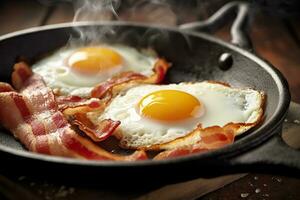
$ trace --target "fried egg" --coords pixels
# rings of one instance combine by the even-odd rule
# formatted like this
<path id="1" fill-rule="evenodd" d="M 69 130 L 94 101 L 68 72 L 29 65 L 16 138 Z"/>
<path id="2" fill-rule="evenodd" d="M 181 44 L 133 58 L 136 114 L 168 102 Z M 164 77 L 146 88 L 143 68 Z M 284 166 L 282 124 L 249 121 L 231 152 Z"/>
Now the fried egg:
<path id="1" fill-rule="evenodd" d="M 131 47 L 120 45 L 112 45 L 105 44 L 97 46 L 92 46 L 76 48 L 68 48 L 66 47 L 57 51 L 50 56 L 41 60 L 32 66 L 34 72 L 41 75 L 44 79 L 47 85 L 56 92 L 62 95 L 68 95 L 89 96 L 90 92 L 95 85 L 108 79 L 121 72 L 128 71 L 133 71 L 148 76 L 153 74 L 152 70 L 157 59 L 155 52 L 149 49 L 146 49 L 139 51 Z"/>
<path id="2" fill-rule="evenodd" d="M 102 114 L 93 113 L 89 113 L 89 117 L 93 123 L 97 123 L 104 119 L 110 119 L 122 122 L 121 123 L 114 135 L 119 139 L 122 147 L 136 149 L 149 147 L 153 145 L 162 144 L 184 136 L 196 128 L 199 124 L 204 128 L 214 126 L 223 126 L 229 123 L 246 123 L 234 134 L 239 135 L 252 127 L 260 120 L 263 112 L 262 108 L 264 96 L 263 93 L 252 89 L 243 89 L 233 88 L 226 85 L 214 82 L 200 82 L 196 83 L 186 83 L 163 85 L 142 85 L 134 87 L 116 96 L 106 108 Z"/>

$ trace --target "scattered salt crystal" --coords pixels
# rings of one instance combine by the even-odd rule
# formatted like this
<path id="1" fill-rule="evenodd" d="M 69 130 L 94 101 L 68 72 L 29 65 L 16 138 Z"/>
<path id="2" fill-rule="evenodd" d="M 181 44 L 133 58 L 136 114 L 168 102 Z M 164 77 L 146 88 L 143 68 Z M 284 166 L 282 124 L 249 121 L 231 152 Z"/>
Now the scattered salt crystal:
<path id="1" fill-rule="evenodd" d="M 267 187 L 267 184 L 263 184 L 264 187 Z"/>
<path id="2" fill-rule="evenodd" d="M 297 120 L 297 119 L 293 121 L 295 124 L 300 124 L 300 120 Z"/>
<path id="3" fill-rule="evenodd" d="M 288 122 L 288 119 L 284 119 L 284 122 Z"/>
<path id="4" fill-rule="evenodd" d="M 69 187 L 69 188 L 63 185 L 55 192 L 54 193 L 55 198 L 59 198 L 68 196 L 69 195 L 74 193 L 75 192 L 75 188 L 71 187 Z"/>
<path id="5" fill-rule="evenodd" d="M 258 187 L 255 191 L 255 193 L 260 193 L 261 191 Z"/>
<path id="6" fill-rule="evenodd" d="M 239 195 L 243 198 L 245 198 L 249 196 L 249 193 L 242 193 Z"/>
<path id="7" fill-rule="evenodd" d="M 280 178 L 275 179 L 278 181 L 276 182 L 280 182 L 278 183 L 282 182 L 282 179 Z"/>
<path id="8" fill-rule="evenodd" d="M 264 197 L 269 197 L 269 194 L 263 194 Z"/>
<path id="9" fill-rule="evenodd" d="M 254 180 L 258 180 L 258 177 L 256 176 L 255 175 Z"/>
<path id="10" fill-rule="evenodd" d="M 272 180 L 275 180 L 280 183 L 282 182 L 282 179 L 281 178 L 273 177 L 272 176 Z"/>

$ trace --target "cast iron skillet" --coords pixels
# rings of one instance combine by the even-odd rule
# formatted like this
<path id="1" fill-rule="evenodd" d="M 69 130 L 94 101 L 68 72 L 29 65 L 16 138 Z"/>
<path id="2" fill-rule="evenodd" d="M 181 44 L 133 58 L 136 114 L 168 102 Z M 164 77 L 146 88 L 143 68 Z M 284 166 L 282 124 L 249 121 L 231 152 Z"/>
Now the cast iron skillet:
<path id="1" fill-rule="evenodd" d="M 223 7 L 214 15 L 206 21 L 186 25 L 176 28 L 159 27 L 125 22 L 91 23 L 81 23 L 74 26 L 83 30 L 95 29 L 99 31 L 112 30 L 101 36 L 101 41 L 126 44 L 135 47 L 152 47 L 162 56 L 172 62 L 173 66 L 166 77 L 168 82 L 212 80 L 224 81 L 236 87 L 250 87 L 266 92 L 267 98 L 265 109 L 265 118 L 262 124 L 239 137 L 233 144 L 218 150 L 201 154 L 196 154 L 169 160 L 155 161 L 151 160 L 135 162 L 88 161 L 36 154 L 27 151 L 7 131 L 1 130 L 0 139 L 1 170 L 15 173 L 48 175 L 52 177 L 63 176 L 74 178 L 78 181 L 83 178 L 96 180 L 100 182 L 112 180 L 133 181 L 139 182 L 175 181 L 199 177 L 211 177 L 223 174 L 252 171 L 282 173 L 299 173 L 300 165 L 299 152 L 288 147 L 280 138 L 282 125 L 290 100 L 290 96 L 287 83 L 281 73 L 269 64 L 248 51 L 236 46 L 249 47 L 250 43 L 242 30 L 247 17 L 248 5 L 244 3 L 233 2 Z M 32 60 L 38 56 L 65 45 L 68 41 L 71 34 L 73 38 L 78 37 L 78 32 L 73 30 L 73 24 L 62 24 L 35 28 L 2 36 L 0 40 L 0 64 L 1 68 L 0 81 L 9 81 L 12 67 L 18 56 L 22 55 Z M 238 14 L 231 29 L 232 41 L 235 45 L 228 44 L 206 34 L 190 31 L 197 29 L 212 31 L 220 26 L 231 12 Z M 223 62 L 220 66 L 220 55 Z"/>

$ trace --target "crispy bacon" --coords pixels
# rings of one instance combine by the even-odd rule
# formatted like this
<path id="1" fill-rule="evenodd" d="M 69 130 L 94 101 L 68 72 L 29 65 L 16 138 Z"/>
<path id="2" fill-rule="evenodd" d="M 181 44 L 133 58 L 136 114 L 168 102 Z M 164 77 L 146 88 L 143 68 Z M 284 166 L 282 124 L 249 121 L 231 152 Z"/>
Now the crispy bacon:
<path id="1" fill-rule="evenodd" d="M 96 98 L 87 99 L 77 96 L 59 96 L 56 98 L 59 105 L 59 109 L 69 120 L 72 125 L 76 125 L 83 133 L 95 142 L 99 142 L 104 140 L 111 136 L 115 130 L 120 124 L 120 121 L 115 121 L 108 119 L 104 120 L 96 125 L 95 125 L 87 118 L 86 113 L 91 112 L 98 112 L 102 110 L 108 102 L 104 100 Z"/>
<path id="2" fill-rule="evenodd" d="M 133 160 L 148 159 L 144 151 L 138 151 L 131 155 L 127 156 L 116 155 L 106 151 L 89 140 L 81 136 L 74 131 L 64 116 L 59 110 L 52 90 L 47 87 L 40 76 L 36 74 L 33 74 L 29 67 L 24 63 L 19 63 L 14 66 L 14 71 L 12 75 L 12 81 L 14 85 L 19 91 L 19 93 L 8 89 L 7 85 L 2 83 L 0 85 L 0 122 L 9 130 L 13 133 L 15 137 L 19 139 L 30 151 L 46 154 L 69 157 L 74 157 L 86 159 L 101 160 Z"/>
<path id="3" fill-rule="evenodd" d="M 0 93 L 3 92 L 7 92 L 15 90 L 11 87 L 11 85 L 7 83 L 6 83 L 0 82 Z"/>
<path id="4" fill-rule="evenodd" d="M 96 125 L 93 124 L 87 117 L 85 113 L 77 113 L 74 115 L 75 119 L 74 121 L 73 119 L 73 124 L 77 125 L 80 130 L 81 130 L 90 137 L 93 141 L 98 142 L 102 141 L 106 139 L 110 136 L 112 135 L 115 130 L 120 124 L 120 122 L 119 121 L 115 121 L 108 119 L 106 119 L 102 121 Z"/>
<path id="5" fill-rule="evenodd" d="M 146 83 L 151 84 L 160 83 L 163 81 L 167 71 L 170 66 L 169 62 L 168 64 L 164 59 L 159 59 L 155 64 L 155 65 L 153 69 L 154 73 L 151 77 L 147 77 L 141 74 L 133 72 L 125 72 L 110 79 L 105 82 L 101 83 L 94 88 L 91 93 L 91 97 L 100 98 L 104 98 L 102 97 L 107 96 L 109 97 L 113 96 L 113 90 L 116 92 L 121 90 L 124 86 L 124 84 L 129 86 L 130 84 L 129 83 L 135 84 L 140 83 Z"/>
<path id="6" fill-rule="evenodd" d="M 105 82 L 102 83 L 98 85 L 91 91 L 91 95 L 92 97 L 101 98 L 106 94 L 111 92 L 113 88 L 114 87 L 118 85 L 122 84 L 135 80 L 143 80 L 147 78 L 143 75 L 137 73 L 131 72 L 125 72 L 113 77 Z"/>
<path id="7" fill-rule="evenodd" d="M 86 99 L 83 98 L 79 96 L 73 95 L 71 96 L 57 96 L 56 99 L 57 103 L 60 104 L 70 104 L 72 105 L 73 103 L 77 103 L 85 101 Z"/>
<path id="8" fill-rule="evenodd" d="M 159 59 L 155 64 L 153 71 L 154 71 L 154 74 L 146 79 L 143 83 L 154 84 L 156 84 L 161 83 L 164 79 L 167 72 L 171 65 L 171 64 L 167 62 L 167 61 L 163 59 Z"/>
<path id="9" fill-rule="evenodd" d="M 73 115 L 76 113 L 84 113 L 97 110 L 101 110 L 106 103 L 108 103 L 103 100 L 101 100 L 97 98 L 93 98 L 87 99 L 77 96 L 57 96 L 56 99 L 57 102 L 59 107 L 59 110 L 65 114 L 66 115 Z"/>
<path id="10" fill-rule="evenodd" d="M 94 98 L 90 99 L 83 98 L 79 96 L 58 96 L 57 95 L 56 100 L 59 106 L 74 107 L 80 106 L 83 105 L 88 105 L 89 107 L 96 108 L 100 107 L 101 103 L 98 99 Z"/>
<path id="11" fill-rule="evenodd" d="M 30 68 L 26 67 L 22 67 L 26 65 L 27 66 L 24 62 L 20 62 L 15 64 L 14 69 L 17 69 L 15 73 L 12 74 L 12 79 L 13 85 L 18 91 L 22 86 L 23 88 L 23 85 L 33 74 Z"/>
<path id="12" fill-rule="evenodd" d="M 197 128 L 187 136 L 183 137 L 162 145 L 160 145 L 160 148 L 169 149 L 162 152 L 153 158 L 159 160 L 161 159 L 172 158 L 189 154 L 203 152 L 220 148 L 233 143 L 235 134 L 239 127 L 239 125 L 231 123 L 223 127 L 216 126 L 210 127 L 204 129 L 200 127 Z"/>

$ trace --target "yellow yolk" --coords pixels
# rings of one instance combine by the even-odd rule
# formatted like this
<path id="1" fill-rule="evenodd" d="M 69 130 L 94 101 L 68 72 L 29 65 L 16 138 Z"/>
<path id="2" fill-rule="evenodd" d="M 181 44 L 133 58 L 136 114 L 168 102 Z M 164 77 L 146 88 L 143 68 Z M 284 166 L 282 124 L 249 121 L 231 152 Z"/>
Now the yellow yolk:
<path id="1" fill-rule="evenodd" d="M 182 91 L 174 90 L 159 90 L 161 91 L 156 91 L 149 94 L 143 97 L 140 101 L 138 106 L 139 108 L 140 115 L 152 119 L 166 121 L 170 122 L 175 121 L 187 119 L 197 117 L 201 108 L 201 104 L 199 100 L 194 96 Z"/>
<path id="2" fill-rule="evenodd" d="M 121 66 L 123 62 L 121 55 L 115 51 L 111 49 L 103 47 L 85 47 L 87 48 L 82 48 L 78 50 L 71 54 L 67 61 L 68 66 L 70 66 L 73 70 L 83 74 L 87 74 L 88 75 L 100 73 L 106 71 L 117 68 Z"/>

